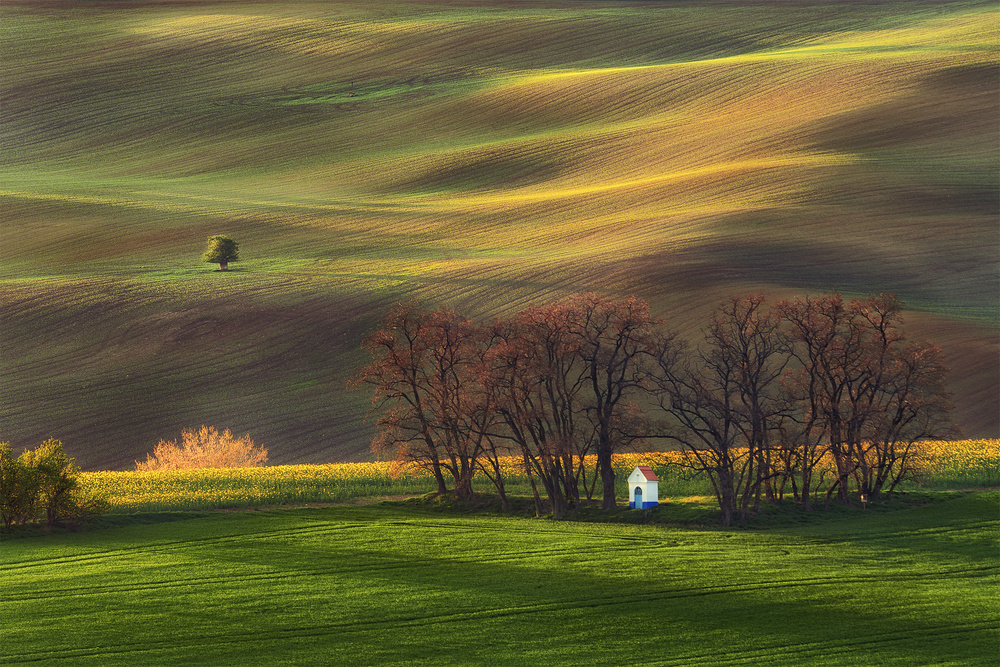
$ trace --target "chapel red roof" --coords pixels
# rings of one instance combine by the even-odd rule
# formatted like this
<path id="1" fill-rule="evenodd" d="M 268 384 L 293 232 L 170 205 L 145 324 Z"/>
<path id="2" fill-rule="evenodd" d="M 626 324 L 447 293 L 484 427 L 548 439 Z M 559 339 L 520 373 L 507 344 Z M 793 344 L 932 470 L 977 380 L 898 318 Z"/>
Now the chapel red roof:
<path id="1" fill-rule="evenodd" d="M 647 481 L 658 481 L 658 477 L 653 473 L 652 469 L 648 466 L 643 466 L 641 465 L 637 467 L 643 475 Z"/>

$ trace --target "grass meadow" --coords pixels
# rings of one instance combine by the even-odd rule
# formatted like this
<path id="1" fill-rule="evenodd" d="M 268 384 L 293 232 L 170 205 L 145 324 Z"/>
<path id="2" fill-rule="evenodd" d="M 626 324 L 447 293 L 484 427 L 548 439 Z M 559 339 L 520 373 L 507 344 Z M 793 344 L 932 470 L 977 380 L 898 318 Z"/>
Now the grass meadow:
<path id="1" fill-rule="evenodd" d="M 661 477 L 661 506 L 651 510 L 581 511 L 564 521 L 528 518 L 516 498 L 513 512 L 417 499 L 376 502 L 388 495 L 414 495 L 435 488 L 428 475 L 376 463 L 148 472 L 83 473 L 83 487 L 108 497 L 113 511 L 79 532 L 17 530 L 2 537 L 0 659 L 4 664 L 205 665 L 629 665 L 992 665 L 997 657 L 1000 567 L 995 548 L 1000 491 L 958 487 L 999 485 L 1000 441 L 929 442 L 922 451 L 920 485 L 910 485 L 903 498 L 804 512 L 792 503 L 770 508 L 739 529 L 721 529 L 703 481 L 681 478 L 669 464 L 679 452 L 620 454 L 615 467 L 625 475 L 636 463 L 649 462 Z M 511 459 L 512 493 L 528 493 Z"/>
<path id="2" fill-rule="evenodd" d="M 997 226 L 998 12 L 994 2 L 721 2 L 617 3 L 413 1 L 40 3 L 14 0 L 0 7 L 4 114 L 0 126 L 0 293 L 3 303 L 0 412 L 5 438 L 22 448 L 56 436 L 86 470 L 126 469 L 161 440 L 204 423 L 251 434 L 281 464 L 369 460 L 365 397 L 345 391 L 345 380 L 362 361 L 358 344 L 394 301 L 412 296 L 479 316 L 509 313 L 527 304 L 587 290 L 646 298 L 671 327 L 692 335 L 719 300 L 754 288 L 776 298 L 840 289 L 849 295 L 891 290 L 909 302 L 908 331 L 941 344 L 951 365 L 957 420 L 970 439 L 1000 434 L 998 358 Z M 225 273 L 199 261 L 208 236 L 221 233 L 238 239 L 242 260 Z"/>
<path id="3" fill-rule="evenodd" d="M 997 657 L 998 565 L 995 546 L 998 492 L 940 493 L 923 506 L 910 505 L 883 512 L 855 510 L 808 524 L 783 521 L 765 530 L 726 531 L 688 526 L 549 521 L 481 514 L 465 515 L 398 503 L 278 509 L 230 513 L 161 513 L 154 524 L 137 522 L 94 531 L 19 539 L 3 544 L 0 659 L 6 664 L 210 665 L 632 665 L 993 665 Z"/>

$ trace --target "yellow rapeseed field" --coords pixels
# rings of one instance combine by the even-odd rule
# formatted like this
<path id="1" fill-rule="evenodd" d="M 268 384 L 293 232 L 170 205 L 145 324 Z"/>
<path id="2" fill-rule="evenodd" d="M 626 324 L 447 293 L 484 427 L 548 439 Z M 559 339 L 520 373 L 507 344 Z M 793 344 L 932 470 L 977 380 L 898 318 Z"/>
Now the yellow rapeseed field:
<path id="1" fill-rule="evenodd" d="M 320 502 L 347 502 L 358 499 L 398 495 L 413 495 L 433 491 L 434 485 L 430 472 L 411 465 L 401 466 L 392 462 L 355 463 L 235 468 L 215 468 L 149 472 L 113 471 L 82 473 L 81 481 L 85 491 L 106 498 L 115 511 L 142 511 L 226 508 Z M 917 463 L 921 485 L 930 488 L 955 488 L 1000 485 L 1000 439 L 920 442 Z M 649 465 L 663 478 L 670 477 L 687 455 L 683 451 L 622 453 L 614 456 L 614 466 L 622 478 L 637 465 Z M 513 486 L 525 480 L 522 458 L 511 456 L 500 460 L 505 475 Z M 585 463 L 589 476 L 593 476 L 597 457 L 588 457 Z M 481 475 L 477 480 L 479 490 L 488 490 L 490 482 Z"/>
<path id="2" fill-rule="evenodd" d="M 234 468 L 212 468 L 159 471 L 112 471 L 84 473 L 80 477 L 86 491 L 106 498 L 115 510 L 192 509 L 230 507 L 246 507 L 303 502 L 339 502 L 364 497 L 423 492 L 426 484 L 421 475 L 408 470 L 392 475 L 393 464 L 389 462 Z"/>
<path id="3" fill-rule="evenodd" d="M 979 439 L 956 441 L 932 441 L 920 443 L 918 469 L 923 478 L 928 481 L 947 482 L 954 486 L 964 481 L 968 486 L 1000 486 L 1000 439 Z"/>

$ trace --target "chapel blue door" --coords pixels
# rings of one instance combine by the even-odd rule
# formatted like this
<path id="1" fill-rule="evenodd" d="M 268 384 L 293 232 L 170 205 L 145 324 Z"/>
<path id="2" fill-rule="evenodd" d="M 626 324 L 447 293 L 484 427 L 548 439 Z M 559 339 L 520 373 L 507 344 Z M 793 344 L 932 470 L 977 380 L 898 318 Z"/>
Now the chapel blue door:
<path id="1" fill-rule="evenodd" d="M 634 493 L 634 508 L 639 509 L 643 508 L 642 501 L 642 491 L 641 487 L 636 486 Z"/>

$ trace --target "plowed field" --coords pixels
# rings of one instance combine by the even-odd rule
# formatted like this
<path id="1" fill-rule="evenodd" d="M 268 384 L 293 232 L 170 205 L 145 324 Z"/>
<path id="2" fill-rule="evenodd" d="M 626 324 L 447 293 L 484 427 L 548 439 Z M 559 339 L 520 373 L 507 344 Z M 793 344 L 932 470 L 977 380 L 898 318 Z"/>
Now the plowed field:
<path id="1" fill-rule="evenodd" d="M 675 328 L 694 333 L 715 303 L 733 293 L 761 290 L 776 298 L 839 289 L 851 295 L 892 290 L 909 303 L 908 330 L 941 344 L 950 360 L 958 420 L 968 438 L 1000 434 L 998 363 L 998 57 L 1000 14 L 993 2 L 721 2 L 622 3 L 209 2 L 6 3 L 0 9 L 2 99 L 0 176 L 2 328 L 2 437 L 24 447 L 57 436 L 85 469 L 127 468 L 158 442 L 204 423 L 251 434 L 280 463 L 367 459 L 366 397 L 345 392 L 345 379 L 361 361 L 358 343 L 394 300 L 411 296 L 486 316 L 585 290 L 644 297 Z M 224 274 L 199 261 L 207 236 L 221 232 L 238 239 L 242 260 Z"/>

